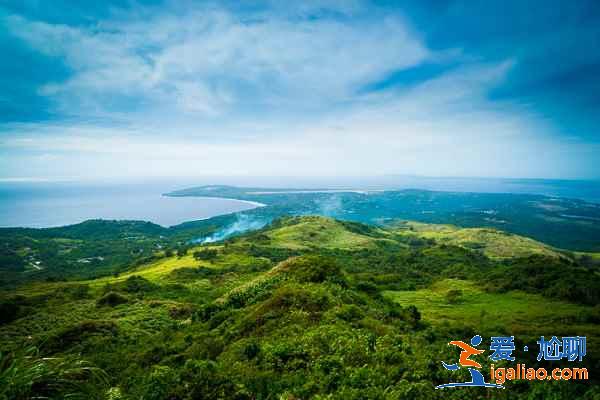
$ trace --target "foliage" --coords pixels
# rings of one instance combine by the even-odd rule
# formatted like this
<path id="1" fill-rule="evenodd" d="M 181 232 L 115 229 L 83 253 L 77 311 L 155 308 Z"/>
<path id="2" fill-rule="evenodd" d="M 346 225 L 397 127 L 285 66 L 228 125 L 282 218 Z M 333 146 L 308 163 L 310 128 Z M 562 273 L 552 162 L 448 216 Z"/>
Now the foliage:
<path id="1" fill-rule="evenodd" d="M 209 261 L 213 260 L 217 257 L 218 253 L 219 252 L 215 249 L 207 248 L 208 249 L 204 249 L 197 251 L 194 252 L 194 258 L 201 260 Z"/>
<path id="2" fill-rule="evenodd" d="M 7 311 L 0 329 L 2 357 L 2 387 L 7 398 L 30 398 L 34 396 L 121 399 L 375 399 L 438 398 L 434 386 L 455 379 L 440 364 L 458 356 L 446 344 L 451 340 L 465 340 L 477 333 L 485 337 L 507 333 L 531 344 L 551 326 L 553 335 L 585 334 L 588 338 L 588 352 L 582 364 L 591 370 L 598 362 L 598 274 L 593 263 L 580 264 L 577 257 L 538 253 L 523 257 L 489 258 L 480 247 L 419 236 L 417 230 L 378 227 L 314 217 L 297 217 L 278 220 L 268 227 L 215 244 L 191 247 L 186 255 L 155 255 L 114 275 L 79 281 L 34 282 L 2 294 L 0 306 Z M 594 396 L 597 378 L 590 373 L 590 383 L 572 381 L 563 386 L 511 382 L 510 390 L 495 393 L 470 390 L 446 392 L 449 398 L 582 398 Z M 107 374 L 98 380 L 91 372 L 71 374 L 64 372 L 69 365 L 101 368 Z M 20 356 L 34 342 L 41 350 Z M 536 366 L 535 354 L 526 363 Z M 188 247 L 172 244 L 173 249 Z"/>
<path id="3" fill-rule="evenodd" d="M 461 299 L 463 294 L 462 290 L 458 289 L 451 289 L 446 292 L 445 297 L 448 303 L 453 304 L 454 304 L 458 303 Z"/>
<path id="4" fill-rule="evenodd" d="M 17 318 L 20 308 L 19 304 L 13 299 L 8 299 L 0 302 L 0 324 L 2 324 L 10 322 Z"/>
<path id="5" fill-rule="evenodd" d="M 109 292 L 97 300 L 96 304 L 100 307 L 101 306 L 105 306 L 114 307 L 121 304 L 127 303 L 130 300 L 126 297 L 116 292 Z"/>
<path id="6" fill-rule="evenodd" d="M 0 399 L 13 400 L 39 398 L 103 399 L 108 378 L 105 372 L 87 362 L 72 356 L 56 358 L 42 358 L 37 348 L 29 347 L 17 353 L 0 353 Z"/>

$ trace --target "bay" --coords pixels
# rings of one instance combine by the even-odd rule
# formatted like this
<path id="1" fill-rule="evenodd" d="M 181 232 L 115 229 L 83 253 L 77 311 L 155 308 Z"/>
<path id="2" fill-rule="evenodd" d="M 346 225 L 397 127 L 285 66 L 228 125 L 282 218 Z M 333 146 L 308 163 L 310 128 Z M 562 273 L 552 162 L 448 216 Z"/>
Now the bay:
<path id="1" fill-rule="evenodd" d="M 0 227 L 25 227 L 40 228 L 61 226 L 79 223 L 89 219 L 128 220 L 138 220 L 149 221 L 167 227 L 185 222 L 209 218 L 215 216 L 256 208 L 260 204 L 237 200 L 213 198 L 170 197 L 162 195 L 175 187 L 167 185 L 147 184 L 88 184 L 66 183 L 7 183 L 0 185 Z"/>

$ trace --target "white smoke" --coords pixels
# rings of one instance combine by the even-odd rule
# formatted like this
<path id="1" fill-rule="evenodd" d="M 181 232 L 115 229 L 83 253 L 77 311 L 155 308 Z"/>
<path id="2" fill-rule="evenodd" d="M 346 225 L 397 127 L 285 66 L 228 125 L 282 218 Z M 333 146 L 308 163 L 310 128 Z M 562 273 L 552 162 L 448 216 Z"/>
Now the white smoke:
<path id="1" fill-rule="evenodd" d="M 262 228 L 269 222 L 265 220 L 255 218 L 246 214 L 240 213 L 236 215 L 236 221 L 230 225 L 222 229 L 207 237 L 194 240 L 193 243 L 200 243 L 200 244 L 217 242 L 226 239 L 232 235 Z"/>
<path id="2" fill-rule="evenodd" d="M 317 208 L 317 213 L 324 216 L 334 217 L 340 213 L 343 209 L 341 195 L 335 194 L 319 199 L 315 201 Z"/>

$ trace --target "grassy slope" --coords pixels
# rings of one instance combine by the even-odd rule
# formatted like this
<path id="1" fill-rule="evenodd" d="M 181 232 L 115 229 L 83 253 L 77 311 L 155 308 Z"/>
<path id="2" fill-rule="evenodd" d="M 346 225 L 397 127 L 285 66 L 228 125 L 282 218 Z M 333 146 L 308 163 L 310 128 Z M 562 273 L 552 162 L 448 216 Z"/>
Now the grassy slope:
<path id="1" fill-rule="evenodd" d="M 39 295 L 50 292 L 59 288 L 67 286 L 73 286 L 82 284 L 86 284 L 93 288 L 97 288 L 107 284 L 121 282 L 132 276 L 140 276 L 151 281 L 158 281 L 176 269 L 186 267 L 197 267 L 201 265 L 206 266 L 207 263 L 195 260 L 191 254 L 181 257 L 176 257 L 162 258 L 151 263 L 142 265 L 125 273 L 114 276 L 108 276 L 92 280 L 88 280 L 65 282 L 35 282 L 24 286 L 17 290 L 16 293 L 26 295 Z"/>
<path id="2" fill-rule="evenodd" d="M 300 250 L 319 248 L 324 249 L 333 249 L 354 250 L 372 247 L 376 241 L 386 239 L 378 239 L 357 233 L 352 232 L 345 228 L 343 224 L 338 221 L 329 218 L 321 217 L 304 217 L 300 219 L 293 219 L 291 224 L 265 233 L 271 240 L 271 246 Z"/>
<path id="3" fill-rule="evenodd" d="M 515 291 L 507 293 L 490 293 L 479 290 L 474 282 L 459 280 L 443 280 L 426 289 L 415 291 L 386 292 L 386 294 L 403 305 L 413 304 L 423 311 L 424 318 L 436 324 L 459 323 L 489 331 L 494 331 L 517 334 L 537 334 L 549 330 L 546 334 L 566 335 L 578 334 L 591 336 L 594 341 L 591 346 L 596 348 L 595 338 L 600 338 L 600 327 L 594 324 L 578 322 L 581 316 L 589 313 L 592 308 L 557 300 L 550 300 L 539 295 Z M 504 259 L 540 255 L 559 258 L 564 256 L 554 248 L 529 238 L 489 228 L 460 228 L 450 225 L 426 224 L 408 221 L 401 229 L 393 229 L 395 233 L 433 239 L 437 242 L 482 252 L 491 259 Z M 302 222 L 274 230 L 266 234 L 272 239 L 272 245 L 297 249 L 320 248 L 358 249 L 371 247 L 379 239 L 350 232 L 337 221 L 320 217 L 304 217 Z M 446 293 L 452 289 L 462 290 L 463 294 L 458 304 L 447 304 Z"/>
<path id="4" fill-rule="evenodd" d="M 200 267 L 211 268 L 216 268 L 227 267 L 233 265 L 241 266 L 264 262 L 264 259 L 253 257 L 246 254 L 228 254 L 214 262 L 198 260 L 193 257 L 193 252 L 199 249 L 213 248 L 218 250 L 221 246 L 200 246 L 189 249 L 187 255 L 180 257 L 176 256 L 161 258 L 153 262 L 141 265 L 124 273 L 114 276 L 108 276 L 91 280 L 87 280 L 64 282 L 36 282 L 25 285 L 12 293 L 29 296 L 46 294 L 61 288 L 80 285 L 84 284 L 89 286 L 92 290 L 96 290 L 108 284 L 114 284 L 125 281 L 129 278 L 139 276 L 152 282 L 159 283 L 164 283 L 168 278 L 169 274 L 176 270 L 183 268 L 196 268 Z"/>
<path id="5" fill-rule="evenodd" d="M 428 288 L 415 291 L 386 291 L 384 295 L 403 305 L 414 304 L 422 313 L 424 319 L 435 325 L 455 325 L 468 326 L 478 330 L 501 333 L 533 335 L 562 335 L 566 336 L 573 335 L 587 336 L 594 341 L 591 346 L 596 347 L 600 338 L 600 326 L 584 321 L 583 316 L 590 312 L 591 307 L 545 298 L 541 296 L 517 291 L 505 293 L 492 293 L 481 291 L 474 282 L 452 279 L 447 279 L 438 282 Z M 461 290 L 462 294 L 456 302 L 448 302 L 447 293 L 451 290 Z"/>
<path id="6" fill-rule="evenodd" d="M 549 246 L 532 239 L 490 228 L 460 228 L 452 225 L 434 224 L 428 224 L 416 222 L 404 222 L 395 225 L 396 230 L 403 235 L 414 236 L 436 240 L 438 242 L 458 246 L 469 249 L 482 251 L 485 255 L 493 259 L 498 259 L 527 256 L 534 254 L 556 257 L 562 256 L 559 252 Z"/>
<path id="7" fill-rule="evenodd" d="M 487 228 L 460 228 L 450 225 L 430 224 L 408 221 L 397 222 L 385 229 L 376 229 L 377 237 L 369 236 L 351 231 L 339 221 L 329 218 L 317 216 L 291 218 L 275 229 L 266 229 L 265 234 L 269 239 L 268 247 L 298 250 L 339 249 L 352 251 L 373 248 L 379 242 L 393 242 L 393 234 L 431 239 L 437 242 L 461 247 L 471 250 L 480 251 L 492 259 L 501 259 L 539 254 L 554 257 L 563 257 L 559 252 L 547 245 L 525 237 Z M 244 253 L 243 246 L 238 254 L 228 254 L 217 263 L 196 260 L 192 255 L 195 250 L 208 248 L 221 249 L 220 245 L 192 247 L 185 256 L 165 258 L 137 267 L 117 276 L 109 276 L 91 280 L 70 282 L 66 285 L 88 284 L 94 288 L 113 283 L 121 282 L 132 276 L 140 276 L 151 281 L 158 282 L 176 269 L 187 267 L 209 267 L 251 264 L 258 260 Z M 66 284 L 58 283 L 35 282 L 19 289 L 17 293 L 28 295 L 47 293 Z M 255 244 L 253 237 L 246 239 L 242 237 L 237 244 Z M 585 254 L 597 255 L 592 253 L 578 253 Z"/>
<path id="8" fill-rule="evenodd" d="M 376 241 L 385 239 L 377 239 L 351 232 L 339 222 L 329 218 L 319 217 L 304 217 L 293 219 L 287 224 L 279 228 L 267 231 L 266 235 L 270 238 L 269 246 L 296 250 L 319 249 L 331 249 L 336 248 L 356 250 L 373 246 Z M 142 265 L 117 276 L 108 276 L 92 280 L 74 281 L 66 283 L 42 282 L 37 282 L 25 285 L 16 292 L 25 295 L 38 295 L 51 292 L 66 285 L 71 286 L 82 284 L 87 284 L 94 288 L 98 288 L 108 284 L 121 282 L 132 276 L 140 276 L 151 281 L 158 282 L 176 269 L 188 267 L 213 267 L 250 264 L 258 259 L 243 253 L 243 247 L 238 254 L 228 254 L 214 263 L 196 260 L 193 256 L 193 251 L 209 248 L 218 249 L 223 246 L 199 246 L 189 249 L 188 254 L 182 257 L 173 256 Z M 253 244 L 252 240 L 246 240 L 242 238 L 241 243 Z"/>

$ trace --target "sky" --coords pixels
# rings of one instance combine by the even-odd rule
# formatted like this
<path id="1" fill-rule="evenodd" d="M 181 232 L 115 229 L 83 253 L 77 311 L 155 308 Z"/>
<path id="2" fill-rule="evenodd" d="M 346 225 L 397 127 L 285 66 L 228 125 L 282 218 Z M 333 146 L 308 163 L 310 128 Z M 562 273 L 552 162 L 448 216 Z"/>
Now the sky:
<path id="1" fill-rule="evenodd" d="M 126 179 L 216 176 L 376 176 L 395 175 L 577 179 L 600 179 L 600 4 L 596 1 L 447 1 L 443 0 L 387 1 L 141 1 L 0 0 L 0 181 Z"/>

